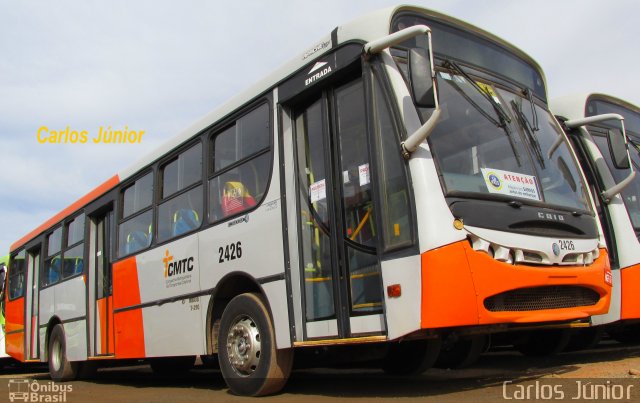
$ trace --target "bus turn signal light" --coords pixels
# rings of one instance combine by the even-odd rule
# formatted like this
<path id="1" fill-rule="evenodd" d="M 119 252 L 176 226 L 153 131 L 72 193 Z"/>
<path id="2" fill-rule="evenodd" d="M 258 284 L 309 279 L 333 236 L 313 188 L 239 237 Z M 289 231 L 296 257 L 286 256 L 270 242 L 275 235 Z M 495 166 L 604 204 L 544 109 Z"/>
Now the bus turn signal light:
<path id="1" fill-rule="evenodd" d="M 392 284 L 394 285 L 389 285 L 387 288 L 387 294 L 389 298 L 397 298 L 401 296 L 401 288 L 400 284 Z"/>

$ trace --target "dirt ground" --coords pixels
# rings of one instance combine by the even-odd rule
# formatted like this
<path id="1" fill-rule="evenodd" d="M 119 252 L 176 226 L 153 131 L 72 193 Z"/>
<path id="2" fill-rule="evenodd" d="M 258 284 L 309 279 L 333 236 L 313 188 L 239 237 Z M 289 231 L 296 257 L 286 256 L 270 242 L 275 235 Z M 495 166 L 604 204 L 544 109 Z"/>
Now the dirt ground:
<path id="1" fill-rule="evenodd" d="M 595 349 L 542 358 L 529 358 L 508 350 L 486 353 L 473 368 L 461 370 L 430 369 L 421 376 L 409 377 L 390 377 L 376 369 L 316 369 L 295 370 L 282 393 L 261 399 L 268 401 L 296 402 L 301 401 L 325 402 L 341 400 L 382 401 L 492 402 L 506 400 L 541 401 L 545 400 L 570 401 L 640 401 L 640 346 L 627 346 L 610 342 L 603 343 Z M 183 376 L 161 376 L 153 374 L 147 365 L 138 365 L 133 367 L 100 369 L 97 378 L 87 381 L 76 381 L 64 384 L 68 388 L 66 394 L 46 391 L 37 393 L 39 401 L 52 401 L 57 395 L 58 401 L 77 402 L 173 402 L 181 401 L 238 402 L 251 399 L 234 396 L 228 391 L 219 371 L 198 366 Z M 24 379 L 37 382 L 40 388 L 51 384 L 44 367 L 19 368 L 11 367 L 0 371 L 0 401 L 9 401 L 10 386 L 15 389 L 15 382 Z"/>

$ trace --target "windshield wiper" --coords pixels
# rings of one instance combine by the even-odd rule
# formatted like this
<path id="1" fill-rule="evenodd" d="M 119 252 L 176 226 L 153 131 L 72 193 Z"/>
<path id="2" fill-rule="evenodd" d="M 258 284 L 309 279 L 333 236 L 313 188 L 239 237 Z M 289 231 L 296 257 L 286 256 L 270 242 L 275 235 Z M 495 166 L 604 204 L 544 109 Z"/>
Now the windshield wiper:
<path id="1" fill-rule="evenodd" d="M 515 100 L 511 100 L 511 105 L 515 113 L 518 122 L 523 129 L 527 137 L 528 142 L 532 149 L 534 154 L 540 165 L 542 169 L 545 169 L 545 160 L 541 148 L 540 144 L 534 132 L 535 131 L 539 130 L 539 128 L 535 128 L 531 125 L 526 116 L 522 110 L 522 104 L 518 105 L 518 104 Z M 537 116 L 534 120 L 536 121 L 536 127 L 537 125 Z"/>
<path id="2" fill-rule="evenodd" d="M 530 127 L 533 132 L 539 131 L 539 125 L 537 112 L 535 108 L 535 105 L 533 97 L 532 92 L 529 88 L 524 88 L 523 93 L 528 99 L 530 103 L 533 121 L 533 125 L 530 124 L 528 120 L 527 121 L 527 125 L 528 123 Z"/>
<path id="3" fill-rule="evenodd" d="M 449 60 L 445 60 L 443 65 L 445 68 L 449 68 L 459 73 L 490 103 L 499 117 L 501 125 L 505 125 L 511 122 L 510 118 L 506 112 L 502 107 L 492 96 L 488 91 L 480 87 L 458 64 L 453 61 Z"/>
<path id="4" fill-rule="evenodd" d="M 510 128 L 508 124 L 512 121 L 500 104 L 485 90 L 480 87 L 467 73 L 463 71 L 461 67 L 451 60 L 445 60 L 443 67 L 448 68 L 457 72 L 464 77 L 467 82 L 483 96 L 493 107 L 500 120 L 498 121 L 491 116 L 462 90 L 454 80 L 451 80 L 452 86 L 482 115 L 498 127 L 503 129 L 508 139 L 518 166 L 521 166 L 520 157 L 515 144 Z"/>

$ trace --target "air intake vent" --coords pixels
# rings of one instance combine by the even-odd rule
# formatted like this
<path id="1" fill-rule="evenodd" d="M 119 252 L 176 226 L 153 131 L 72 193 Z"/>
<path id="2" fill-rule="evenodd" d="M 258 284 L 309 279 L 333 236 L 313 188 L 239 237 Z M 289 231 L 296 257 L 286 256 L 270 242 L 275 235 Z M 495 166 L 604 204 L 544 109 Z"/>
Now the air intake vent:
<path id="1" fill-rule="evenodd" d="M 599 301 L 600 297 L 598 293 L 588 288 L 576 286 L 546 286 L 542 287 L 524 288 L 505 292 L 485 299 L 484 304 L 486 309 L 492 312 L 513 311 L 531 311 L 547 309 L 567 308 L 585 306 L 593 306 Z"/>

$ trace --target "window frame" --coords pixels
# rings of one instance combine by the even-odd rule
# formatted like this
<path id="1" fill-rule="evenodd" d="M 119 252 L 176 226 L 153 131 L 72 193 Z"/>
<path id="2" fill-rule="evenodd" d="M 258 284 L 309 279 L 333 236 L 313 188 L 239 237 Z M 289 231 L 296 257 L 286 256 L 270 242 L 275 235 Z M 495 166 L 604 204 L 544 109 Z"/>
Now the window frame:
<path id="1" fill-rule="evenodd" d="M 204 184 L 207 154 L 207 147 L 203 143 L 202 135 L 198 135 L 193 139 L 183 144 L 158 162 L 157 177 L 157 185 L 154 194 L 155 202 L 151 204 L 154 206 L 153 223 L 155 227 L 152 232 L 153 238 L 150 246 L 159 246 L 192 234 L 204 228 L 206 212 L 207 212 L 206 199 L 206 188 Z M 159 218 L 160 220 L 159 211 L 162 205 L 187 193 L 195 189 L 202 185 L 202 216 L 199 226 L 179 235 L 170 237 L 161 241 L 158 234 L 160 229 Z M 168 164 L 177 160 L 179 156 L 199 144 L 201 147 L 201 167 L 200 180 L 193 183 L 163 198 L 164 170 Z"/>
<path id="2" fill-rule="evenodd" d="M 63 245 L 61 253 L 62 263 L 60 277 L 61 275 L 61 280 L 54 284 L 57 284 L 84 274 L 87 266 L 84 263 L 86 252 L 86 245 L 84 245 L 86 239 L 87 217 L 84 210 L 80 210 L 64 220 L 63 231 Z M 83 246 L 82 251 L 83 267 L 82 271 L 69 276 L 64 277 L 64 260 L 66 252 L 82 244 Z M 69 241 L 69 225 L 83 214 L 84 216 L 84 225 L 81 240 L 78 241 L 65 247 L 64 245 Z"/>
<path id="3" fill-rule="evenodd" d="M 157 230 L 154 226 L 154 219 L 156 207 L 155 195 L 158 188 L 157 183 L 157 177 L 156 170 L 153 163 L 140 171 L 120 186 L 118 190 L 117 212 L 116 219 L 117 223 L 116 230 L 116 250 L 114 262 L 127 257 L 132 256 L 149 249 L 154 245 L 156 237 L 155 233 Z M 152 210 L 151 225 L 152 227 L 151 232 L 152 238 L 149 243 L 149 245 L 145 247 L 130 253 L 125 253 L 120 251 L 120 230 L 122 225 Z M 151 203 L 146 207 L 124 217 L 124 194 L 126 190 L 135 185 L 136 182 L 148 174 L 152 174 L 152 196 Z"/>
<path id="4" fill-rule="evenodd" d="M 274 132 L 273 103 L 270 97 L 260 97 L 249 103 L 230 119 L 215 127 L 206 132 L 205 137 L 207 144 L 206 180 L 205 195 L 206 200 L 205 207 L 206 222 L 205 228 L 221 224 L 236 217 L 248 214 L 257 209 L 264 201 L 270 189 L 274 163 L 273 159 L 274 137 Z M 211 188 L 211 181 L 217 177 L 221 176 L 253 160 L 257 159 L 264 155 L 270 155 L 270 165 L 265 185 L 264 191 L 261 198 L 256 200 L 256 205 L 246 209 L 216 220 L 211 219 L 210 215 L 211 207 L 211 201 L 209 196 Z M 215 168 L 215 140 L 217 136 L 225 132 L 230 128 L 236 126 L 238 121 L 252 112 L 265 105 L 267 106 L 268 122 L 268 146 L 244 157 L 216 171 Z"/>
<path id="5" fill-rule="evenodd" d="M 14 301 L 26 297 L 26 286 L 27 284 L 26 279 L 27 269 L 26 265 L 27 261 L 27 254 L 26 249 L 23 247 L 17 251 L 11 254 L 8 267 L 7 284 L 7 297 L 8 301 Z M 23 279 L 22 287 L 22 291 L 21 295 L 11 298 L 11 291 L 10 293 L 12 279 L 19 275 L 15 273 L 22 273 Z M 13 263 L 16 259 L 19 254 L 24 253 L 24 263 L 20 272 L 15 272 Z"/>
<path id="6" fill-rule="evenodd" d="M 45 289 L 60 283 L 63 281 L 62 275 L 63 259 L 63 252 L 64 250 L 63 243 L 66 238 L 66 233 L 65 229 L 66 225 L 64 220 L 57 223 L 46 231 L 44 234 L 44 238 L 42 243 L 43 247 L 42 249 L 44 253 L 41 259 L 42 263 L 40 268 L 37 268 L 40 272 L 38 283 L 40 290 Z M 47 262 L 52 262 L 56 256 L 60 259 L 59 279 L 55 282 L 51 283 L 44 283 L 44 279 L 49 277 L 48 276 Z M 57 229 L 61 229 L 60 250 L 49 256 L 49 238 Z"/>

